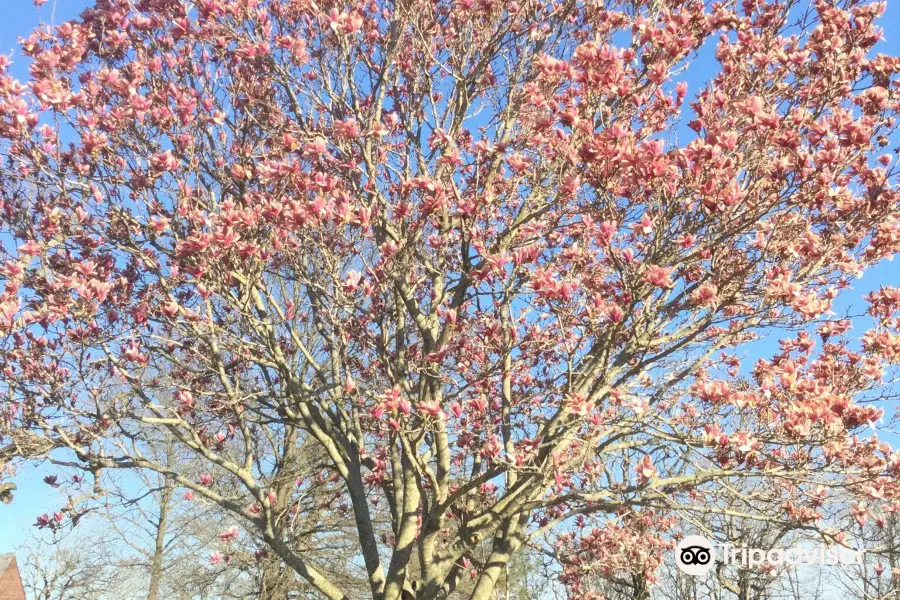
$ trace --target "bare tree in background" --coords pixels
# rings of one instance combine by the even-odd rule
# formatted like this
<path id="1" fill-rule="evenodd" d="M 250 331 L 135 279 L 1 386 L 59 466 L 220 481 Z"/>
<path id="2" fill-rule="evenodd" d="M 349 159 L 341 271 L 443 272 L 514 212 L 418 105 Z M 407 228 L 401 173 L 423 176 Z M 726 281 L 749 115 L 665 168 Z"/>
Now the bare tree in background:
<path id="1" fill-rule="evenodd" d="M 860 547 L 865 549 L 864 558 L 861 564 L 844 565 L 841 569 L 831 573 L 830 580 L 834 587 L 841 590 L 844 598 L 855 600 L 900 600 L 900 523 L 895 512 L 887 512 L 851 525 L 846 523 L 845 530 L 854 532 L 854 538 Z"/>
<path id="2" fill-rule="evenodd" d="M 142 598 L 140 585 L 110 563 L 111 544 L 107 540 L 94 539 L 89 546 L 79 539 L 57 544 L 33 539 L 25 549 L 25 557 L 21 574 L 26 592 L 34 600 L 99 600 L 103 598 L 126 600 Z"/>

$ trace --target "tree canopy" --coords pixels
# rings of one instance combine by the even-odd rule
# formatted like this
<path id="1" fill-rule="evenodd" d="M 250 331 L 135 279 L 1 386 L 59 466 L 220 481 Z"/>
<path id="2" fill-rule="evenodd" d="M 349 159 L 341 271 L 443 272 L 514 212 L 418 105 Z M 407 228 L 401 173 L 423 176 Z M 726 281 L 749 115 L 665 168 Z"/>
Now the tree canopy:
<path id="1" fill-rule="evenodd" d="M 900 59 L 875 53 L 883 4 L 853 0 L 706 2 L 695 0 L 367 0 L 98 0 L 78 18 L 22 39 L 31 74 L 24 83 L 7 74 L 9 59 L 0 55 L 0 458 L 17 462 L 46 456 L 74 473 L 68 510 L 103 496 L 103 473 L 115 469 L 155 471 L 197 500 L 217 506 L 242 525 L 225 532 L 223 540 L 280 559 L 324 599 L 355 599 L 354 563 L 374 600 L 490 599 L 514 556 L 529 547 L 554 560 L 560 581 L 574 598 L 598 599 L 597 574 L 634 581 L 634 598 L 645 598 L 674 534 L 704 515 L 716 514 L 805 531 L 840 544 L 846 527 L 900 509 L 900 455 L 868 429 L 881 418 L 900 353 L 900 288 L 886 287 L 869 296 L 865 331 L 830 310 L 856 277 L 900 250 L 900 200 L 894 151 Z M 192 456 L 191 469 L 156 459 L 150 447 L 163 441 Z M 316 549 L 348 546 L 353 559 L 341 566 Z M 707 52 L 714 70 L 698 72 L 694 60 Z M 775 334 L 783 337 L 774 352 L 757 340 Z"/>

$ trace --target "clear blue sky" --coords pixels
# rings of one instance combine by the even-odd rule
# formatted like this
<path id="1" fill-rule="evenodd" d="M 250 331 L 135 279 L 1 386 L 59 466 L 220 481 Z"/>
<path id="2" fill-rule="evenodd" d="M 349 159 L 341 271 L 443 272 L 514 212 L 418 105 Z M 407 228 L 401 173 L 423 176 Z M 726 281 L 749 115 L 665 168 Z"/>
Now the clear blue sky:
<path id="1" fill-rule="evenodd" d="M 15 501 L 9 506 L 0 505 L 0 553 L 12 551 L 36 530 L 31 525 L 39 514 L 57 510 L 63 501 L 57 492 L 42 482 L 43 476 L 54 470 L 47 467 L 30 467 L 19 473 L 16 482 L 19 488 Z M 89 4 L 89 0 L 50 0 L 42 7 L 36 8 L 31 0 L 0 0 L 0 53 L 7 54 L 18 51 L 18 37 L 25 36 L 40 23 L 59 23 L 77 16 L 80 11 Z M 900 261 L 885 263 L 869 272 L 836 303 L 835 311 L 839 313 L 852 306 L 856 312 L 862 312 L 865 306 L 862 297 L 883 284 L 900 285 Z M 880 23 L 885 30 L 885 38 L 880 47 L 881 52 L 896 55 L 900 54 L 900 0 L 889 0 L 887 13 Z M 690 71 L 698 84 L 713 74 L 716 64 L 705 52 Z M 14 57 L 13 74 L 21 80 L 27 79 L 27 63 L 20 57 Z M 688 94 L 689 98 L 696 92 L 698 85 L 691 85 Z M 775 340 L 771 340 L 760 351 L 774 347 Z M 890 415 L 892 407 L 886 407 Z"/>

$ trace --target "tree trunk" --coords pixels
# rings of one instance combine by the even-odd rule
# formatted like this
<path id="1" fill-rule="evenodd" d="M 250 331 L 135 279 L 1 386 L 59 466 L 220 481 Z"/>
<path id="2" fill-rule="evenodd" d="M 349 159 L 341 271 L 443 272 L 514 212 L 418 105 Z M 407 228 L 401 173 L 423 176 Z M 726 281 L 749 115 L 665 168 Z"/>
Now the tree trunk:
<path id="1" fill-rule="evenodd" d="M 287 600 L 289 592 L 293 586 L 294 582 L 294 574 L 292 570 L 283 568 L 281 560 L 277 556 L 266 558 L 262 565 L 260 585 L 259 587 L 260 599 L 271 600 Z"/>
<path id="2" fill-rule="evenodd" d="M 148 587 L 147 600 L 158 600 L 159 592 L 164 575 L 165 536 L 166 536 L 168 508 L 172 493 L 172 484 L 168 477 L 161 475 L 162 482 L 162 489 L 160 493 L 159 510 L 159 517 L 157 523 L 154 550 L 151 559 L 150 579 Z"/>

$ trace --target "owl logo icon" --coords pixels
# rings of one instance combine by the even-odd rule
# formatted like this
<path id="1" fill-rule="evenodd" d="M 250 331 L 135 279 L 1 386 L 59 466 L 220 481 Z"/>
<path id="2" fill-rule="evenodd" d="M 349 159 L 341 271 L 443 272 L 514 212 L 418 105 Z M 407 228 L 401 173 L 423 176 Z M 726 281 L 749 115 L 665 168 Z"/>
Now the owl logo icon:
<path id="1" fill-rule="evenodd" d="M 715 563 L 715 554 L 713 544 L 707 538 L 697 535 L 690 535 L 681 540 L 676 547 L 675 552 L 676 564 L 681 571 L 692 576 L 704 575 L 712 569 Z"/>

